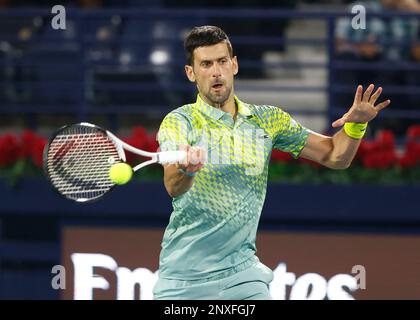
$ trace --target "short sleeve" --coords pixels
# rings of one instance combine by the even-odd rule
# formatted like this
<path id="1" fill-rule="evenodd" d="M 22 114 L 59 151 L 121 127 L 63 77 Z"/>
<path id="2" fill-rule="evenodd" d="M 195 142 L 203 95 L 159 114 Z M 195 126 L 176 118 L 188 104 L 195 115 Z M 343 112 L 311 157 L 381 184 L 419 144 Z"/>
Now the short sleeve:
<path id="1" fill-rule="evenodd" d="M 273 142 L 273 148 L 278 149 L 282 151 L 291 153 L 296 159 L 304 147 L 310 130 L 308 130 L 295 120 L 286 112 L 276 107 L 269 107 L 265 112 L 266 129 L 272 138 Z"/>
<path id="2" fill-rule="evenodd" d="M 164 118 L 160 126 L 157 136 L 158 141 L 161 151 L 172 151 L 179 150 L 179 145 L 190 144 L 189 137 L 189 123 L 187 118 L 181 114 L 177 112 L 171 112 Z"/>

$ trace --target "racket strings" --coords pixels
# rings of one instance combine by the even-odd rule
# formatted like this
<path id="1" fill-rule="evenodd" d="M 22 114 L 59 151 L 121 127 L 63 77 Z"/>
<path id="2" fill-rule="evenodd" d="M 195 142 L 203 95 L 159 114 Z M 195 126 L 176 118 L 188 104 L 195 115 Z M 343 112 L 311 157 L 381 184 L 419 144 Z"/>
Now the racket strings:
<path id="1" fill-rule="evenodd" d="M 87 201 L 97 198 L 101 196 L 112 188 L 114 184 L 109 178 L 109 169 L 114 163 L 121 162 L 118 152 L 114 144 L 105 133 L 93 127 L 72 126 L 66 129 L 55 137 L 50 146 L 47 159 L 48 163 L 48 173 L 53 184 L 57 188 L 60 193 L 69 198 L 78 201 Z"/>

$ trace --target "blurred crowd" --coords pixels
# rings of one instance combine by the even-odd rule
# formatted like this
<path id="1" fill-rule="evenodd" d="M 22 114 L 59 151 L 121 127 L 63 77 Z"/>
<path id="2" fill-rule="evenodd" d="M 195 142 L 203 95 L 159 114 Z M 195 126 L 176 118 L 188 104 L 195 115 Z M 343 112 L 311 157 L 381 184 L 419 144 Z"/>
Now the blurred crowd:
<path id="1" fill-rule="evenodd" d="M 17 103 L 31 103 L 33 96 L 44 105 L 50 102 L 64 104 L 78 103 L 83 98 L 96 105 L 107 106 L 129 104 L 133 106 L 141 104 L 148 105 L 156 104 L 172 106 L 182 104 L 194 98 L 194 91 L 183 73 L 183 54 L 181 36 L 191 25 L 202 24 L 203 20 L 194 16 L 169 22 L 155 18 L 132 19 L 115 15 L 91 20 L 82 26 L 68 18 L 66 31 L 58 32 L 49 27 L 49 17 L 14 17 L 0 21 L 0 59 L 8 66 L 0 71 L 0 80 L 7 89 L 0 92 L 0 102 Z M 384 87 L 384 96 L 392 101 L 391 110 L 409 111 L 419 111 L 420 88 L 420 21 L 418 17 L 368 17 L 365 30 L 353 28 L 351 16 L 337 19 L 335 26 L 334 87 L 333 103 L 336 107 L 347 108 L 353 97 L 355 85 L 359 83 L 365 85 L 372 83 Z M 59 3 L 67 7 L 97 8 L 106 7 L 216 8 L 299 9 L 301 4 L 333 4 L 348 11 L 356 4 L 363 5 L 369 13 L 396 13 L 403 12 L 420 13 L 420 2 L 416 0 L 372 0 L 358 1 L 336 0 L 315 1 L 235 0 L 230 1 L 214 0 L 195 1 L 191 0 L 64 0 Z M 291 23 L 289 19 L 265 18 L 233 19 L 229 17 L 210 16 L 204 20 L 207 24 L 220 25 L 229 35 L 234 45 L 234 50 L 241 63 L 241 70 L 238 77 L 244 79 L 259 79 L 267 77 L 263 61 L 264 54 L 270 50 L 282 55 L 288 50 L 286 42 L 277 40 L 287 37 L 287 32 Z M 419 118 L 409 118 L 402 116 L 384 118 L 371 124 L 374 132 L 377 127 L 394 130 L 398 135 L 403 135 L 409 126 L 420 122 Z M 57 79 L 79 84 L 84 81 L 80 69 L 82 61 L 93 68 L 88 73 L 88 82 L 91 86 L 84 98 L 73 93 L 80 92 L 80 85 L 68 86 L 66 90 L 51 90 L 48 84 Z M 0 0 L 0 7 L 42 7 L 56 5 L 55 1 L 39 0 Z M 79 34 L 90 41 L 84 48 L 86 55 L 81 55 L 80 48 L 70 45 L 72 41 L 76 42 Z M 67 66 L 66 70 L 43 67 L 43 61 Z M 150 87 L 148 96 L 136 86 L 143 83 Z M 120 86 L 132 87 L 137 90 L 117 91 L 116 81 Z M 44 39 L 53 43 L 50 47 L 37 45 L 39 39 L 40 45 Z M 5 42 L 12 34 L 19 41 Z M 119 68 L 110 70 L 104 67 L 112 65 Z M 258 45 L 253 45 L 254 40 L 258 40 Z M 166 41 L 170 38 L 180 41 Z"/>
<path id="2" fill-rule="evenodd" d="M 393 110 L 419 110 L 419 101 L 420 97 L 414 90 L 418 91 L 420 83 L 420 70 L 413 70 L 405 62 L 420 63 L 420 21 L 418 17 L 393 17 L 387 18 L 373 17 L 367 19 L 365 29 L 354 29 L 351 18 L 342 18 L 337 21 L 336 28 L 336 59 L 340 61 L 365 63 L 364 66 L 371 64 L 372 68 L 364 69 L 353 68 L 341 70 L 334 75 L 338 83 L 344 85 L 353 85 L 357 82 L 366 86 L 373 83 L 386 88 L 400 86 L 394 90 L 384 91 L 391 100 Z M 357 4 L 362 5 L 370 12 L 405 12 L 420 13 L 420 3 L 416 0 L 371 0 L 353 2 L 349 4 L 350 8 Z M 398 133 L 403 133 L 409 124 L 418 123 L 419 119 L 405 119 L 393 118 L 380 121 L 381 126 L 391 128 Z M 352 99 L 352 91 L 337 95 L 337 104 L 342 105 Z M 406 89 L 415 88 L 410 91 Z"/>

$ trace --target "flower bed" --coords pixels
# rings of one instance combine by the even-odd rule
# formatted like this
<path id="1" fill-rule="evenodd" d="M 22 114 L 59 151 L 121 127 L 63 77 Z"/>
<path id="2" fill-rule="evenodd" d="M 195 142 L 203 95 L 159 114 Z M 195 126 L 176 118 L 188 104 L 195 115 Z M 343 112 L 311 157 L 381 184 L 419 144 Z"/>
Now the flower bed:
<path id="1" fill-rule="evenodd" d="M 395 142 L 395 138 L 392 131 L 380 131 L 374 140 L 362 140 L 362 141 L 351 167 L 345 170 L 331 170 L 321 166 L 314 162 L 303 159 L 293 160 L 290 155 L 277 150 L 273 150 L 272 157 L 272 163 L 269 170 L 269 181 L 277 181 L 301 183 L 301 182 L 318 183 L 339 183 L 343 184 L 356 183 L 402 184 L 409 184 L 420 183 L 420 125 L 416 125 L 408 128 L 405 144 L 398 149 Z"/>
<path id="2" fill-rule="evenodd" d="M 411 184 L 420 183 L 420 124 L 408 128 L 405 144 L 398 149 L 395 142 L 395 137 L 391 131 L 381 131 L 374 140 L 363 140 L 353 163 L 349 169 L 343 170 L 330 170 L 310 161 L 303 159 L 294 160 L 289 154 L 273 149 L 268 179 L 273 182 L 302 183 L 329 183 L 348 184 L 352 183 L 395 184 Z M 42 155 L 47 139 L 29 130 L 25 130 L 19 135 L 6 134 L 0 137 L 0 177 L 5 178 L 11 185 L 15 184 L 21 179 L 27 177 L 42 176 Z M 150 134 L 142 127 L 134 127 L 130 136 L 122 139 L 135 147 L 149 151 L 156 151 L 158 147 L 156 139 L 156 133 Z M 158 164 L 144 168 L 134 176 L 138 179 L 150 181 L 162 179 L 162 169 Z M 144 160 L 133 154 L 127 153 L 127 161 L 132 164 Z"/>

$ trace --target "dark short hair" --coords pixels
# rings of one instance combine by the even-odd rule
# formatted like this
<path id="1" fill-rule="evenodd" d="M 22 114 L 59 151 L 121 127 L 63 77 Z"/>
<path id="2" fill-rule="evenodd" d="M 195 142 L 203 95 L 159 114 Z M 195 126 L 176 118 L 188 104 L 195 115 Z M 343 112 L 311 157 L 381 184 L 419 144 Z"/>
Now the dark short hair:
<path id="1" fill-rule="evenodd" d="M 191 65 L 193 64 L 193 54 L 194 50 L 198 47 L 215 45 L 221 42 L 225 42 L 228 48 L 230 56 L 233 57 L 233 49 L 230 41 L 227 35 L 221 28 L 214 26 L 200 26 L 198 27 L 194 27 L 188 34 L 185 39 L 184 43 L 184 47 L 188 64 Z"/>

